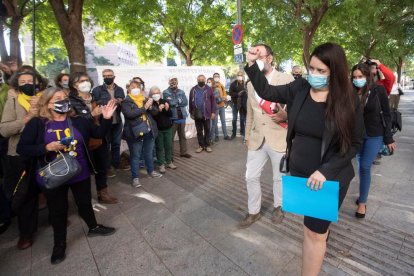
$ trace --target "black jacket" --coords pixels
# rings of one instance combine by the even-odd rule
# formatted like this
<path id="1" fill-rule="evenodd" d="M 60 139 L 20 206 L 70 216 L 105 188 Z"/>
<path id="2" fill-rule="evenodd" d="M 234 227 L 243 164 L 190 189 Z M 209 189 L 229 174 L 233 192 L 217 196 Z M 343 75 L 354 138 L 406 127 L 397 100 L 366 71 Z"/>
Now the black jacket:
<path id="1" fill-rule="evenodd" d="M 245 85 L 245 84 L 244 80 L 241 84 L 237 81 L 239 80 L 236 80 L 232 82 L 229 89 L 229 93 L 231 97 L 232 102 L 237 105 L 238 97 L 240 91 L 245 90 L 246 90 Z"/>
<path id="2" fill-rule="evenodd" d="M 76 115 L 84 117 L 87 119 L 91 119 L 92 120 L 93 118 L 91 114 L 91 111 L 82 98 L 77 94 L 71 91 L 69 95 L 69 99 L 71 104 L 71 108 L 75 111 Z"/>
<path id="3" fill-rule="evenodd" d="M 38 117 L 35 117 L 26 124 L 17 147 L 17 153 L 23 157 L 28 159 L 35 158 L 38 160 L 41 166 L 45 165 L 43 156 L 44 157 L 47 153 L 44 140 L 46 126 L 45 128 L 46 120 Z M 103 119 L 100 126 L 95 125 L 92 120 L 89 120 L 83 117 L 78 116 L 76 117 L 71 117 L 73 128 L 76 128 L 82 136 L 84 140 L 84 148 L 85 152 L 88 156 L 90 167 L 94 172 L 92 163 L 89 157 L 89 153 L 87 147 L 90 137 L 97 138 L 104 138 L 111 126 L 112 120 Z"/>
<path id="4" fill-rule="evenodd" d="M 381 85 L 376 85 L 371 88 L 368 98 L 365 104 L 364 111 L 364 120 L 366 132 L 367 135 L 372 137 L 379 136 L 383 136 L 384 145 L 390 144 L 394 142 L 392 133 L 391 132 L 391 117 L 388 98 L 386 92 L 385 87 Z M 383 115 L 381 117 L 381 110 Z"/>
<path id="5" fill-rule="evenodd" d="M 170 107 L 168 110 L 168 111 L 164 108 L 163 110 L 154 116 L 153 116 L 157 124 L 158 129 L 161 130 L 166 130 L 172 127 L 172 120 L 171 122 L 172 112 Z M 159 101 L 159 105 L 155 100 L 153 104 L 154 108 L 155 108 L 159 110 L 159 106 L 161 104 L 165 104 L 167 101 L 163 99 L 160 99 Z"/>
<path id="6" fill-rule="evenodd" d="M 154 139 L 158 136 L 157 124 L 152 117 L 158 114 L 158 109 L 153 106 L 148 110 L 143 107 L 139 108 L 131 98 L 127 96 L 121 105 L 122 112 L 124 116 L 125 120 L 124 128 L 122 138 L 128 141 L 132 141 L 137 140 L 132 132 L 132 126 L 136 126 L 138 124 L 147 123 L 141 119 L 143 114 L 147 116 Z M 145 106 L 146 99 L 144 103 Z"/>
<path id="7" fill-rule="evenodd" d="M 364 126 L 362 113 L 360 108 L 356 109 L 356 119 L 353 134 L 351 147 L 346 154 L 342 155 L 338 151 L 339 138 L 329 128 L 325 128 L 322 138 L 321 157 L 321 166 L 318 170 L 329 180 L 337 180 L 342 184 L 350 182 L 355 174 L 351 161 L 359 150 L 362 144 L 362 140 L 364 133 Z M 269 101 L 287 104 L 288 116 L 288 131 L 287 136 L 288 152 L 292 145 L 292 141 L 294 137 L 294 125 L 298 114 L 311 88 L 309 84 L 305 79 L 299 78 L 289 84 L 277 86 L 269 85 L 267 80 L 256 64 L 249 67 L 245 66 L 245 71 L 249 77 L 256 91 L 261 98 Z"/>
<path id="8" fill-rule="evenodd" d="M 92 91 L 92 100 L 94 103 L 95 101 L 97 106 L 103 105 L 101 106 L 107 105 L 107 103 L 111 100 L 111 96 L 108 90 L 107 91 L 107 86 L 108 85 L 104 84 L 94 88 Z M 125 95 L 124 90 L 120 87 L 118 85 L 114 84 L 114 98 L 117 99 L 124 99 Z M 116 111 L 118 116 L 119 116 L 121 111 L 121 107 L 119 106 L 118 106 Z"/>

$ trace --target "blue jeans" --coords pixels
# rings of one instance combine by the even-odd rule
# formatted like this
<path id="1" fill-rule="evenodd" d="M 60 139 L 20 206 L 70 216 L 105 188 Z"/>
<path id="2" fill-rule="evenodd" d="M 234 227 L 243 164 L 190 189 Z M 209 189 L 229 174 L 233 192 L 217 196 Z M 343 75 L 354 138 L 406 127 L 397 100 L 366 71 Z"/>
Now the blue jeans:
<path id="1" fill-rule="evenodd" d="M 151 132 L 146 134 L 142 140 L 131 141 L 127 141 L 128 147 L 130 151 L 130 157 L 131 171 L 132 179 L 139 178 L 139 165 L 142 152 L 144 159 L 148 174 L 151 174 L 154 170 L 153 150 L 154 148 L 154 139 Z"/>
<path id="2" fill-rule="evenodd" d="M 383 136 L 379 136 L 373 137 L 366 136 L 363 141 L 363 144 L 359 152 L 356 157 L 357 161 L 360 181 L 360 195 L 358 199 L 360 203 L 366 203 L 367 201 L 369 191 L 371 182 L 371 170 L 372 164 L 383 143 Z"/>
<path id="3" fill-rule="evenodd" d="M 240 134 L 243 136 L 245 136 L 245 129 L 246 117 L 246 113 L 242 112 L 240 112 L 235 104 L 232 104 L 232 116 L 233 114 L 232 123 L 232 135 L 235 136 L 236 136 L 237 130 L 237 122 L 238 114 L 240 114 Z"/>
<path id="4" fill-rule="evenodd" d="M 218 111 L 214 119 L 212 120 L 211 121 L 211 126 L 210 139 L 213 140 L 214 138 L 219 136 L 218 133 L 218 118 L 220 115 L 221 126 L 222 124 L 223 137 L 224 137 L 228 136 L 227 132 L 225 114 L 225 107 L 223 106 L 224 107 L 219 107 Z"/>
<path id="5" fill-rule="evenodd" d="M 108 146 L 110 146 L 110 157 L 111 162 L 110 163 L 114 168 L 118 168 L 120 164 L 120 149 L 122 134 L 122 123 L 118 123 L 120 124 L 113 124 L 107 136 L 108 142 Z"/>

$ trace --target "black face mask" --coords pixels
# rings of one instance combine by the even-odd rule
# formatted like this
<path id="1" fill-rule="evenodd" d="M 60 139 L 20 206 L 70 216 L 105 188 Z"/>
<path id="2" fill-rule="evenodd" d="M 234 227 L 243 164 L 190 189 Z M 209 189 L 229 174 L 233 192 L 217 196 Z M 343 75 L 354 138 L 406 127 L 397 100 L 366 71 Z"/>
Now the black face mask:
<path id="1" fill-rule="evenodd" d="M 199 81 L 198 84 L 199 87 L 204 87 L 205 86 L 205 82 L 203 82 Z"/>
<path id="2" fill-rule="evenodd" d="M 114 82 L 114 78 L 104 78 L 104 82 L 106 85 L 110 85 Z"/>
<path id="3" fill-rule="evenodd" d="M 294 79 L 300 78 L 303 76 L 300 74 L 293 74 Z"/>
<path id="4" fill-rule="evenodd" d="M 69 100 L 68 99 L 64 99 L 66 100 L 56 101 L 54 104 L 54 111 L 60 114 L 64 114 L 70 111 L 71 109 L 71 104 Z"/>
<path id="5" fill-rule="evenodd" d="M 28 84 L 29 83 L 19 86 L 19 90 L 28 96 L 34 96 L 36 92 L 36 86 L 32 84 Z"/>

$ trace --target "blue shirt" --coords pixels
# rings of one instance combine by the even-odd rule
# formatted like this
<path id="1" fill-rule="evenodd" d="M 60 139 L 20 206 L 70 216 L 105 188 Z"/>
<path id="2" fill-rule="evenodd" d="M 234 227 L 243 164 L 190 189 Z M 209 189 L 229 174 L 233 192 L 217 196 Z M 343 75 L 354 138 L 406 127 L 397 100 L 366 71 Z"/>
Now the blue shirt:
<path id="1" fill-rule="evenodd" d="M 204 115 L 204 98 L 205 94 L 204 89 L 197 87 L 196 86 L 195 93 L 195 104 L 196 108 L 201 109 Z"/>

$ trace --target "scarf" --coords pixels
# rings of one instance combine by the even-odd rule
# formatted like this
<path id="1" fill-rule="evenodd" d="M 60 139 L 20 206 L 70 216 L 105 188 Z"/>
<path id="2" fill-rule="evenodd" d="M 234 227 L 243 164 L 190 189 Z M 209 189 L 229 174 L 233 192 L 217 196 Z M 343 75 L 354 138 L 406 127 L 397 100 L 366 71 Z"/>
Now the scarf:
<path id="1" fill-rule="evenodd" d="M 21 92 L 20 92 L 17 97 L 17 100 L 20 105 L 28 112 L 29 112 L 31 105 L 30 106 L 30 101 L 32 97 L 33 96 L 29 96 Z M 41 96 L 41 93 L 37 93 L 36 96 L 39 97 Z"/>
<path id="2" fill-rule="evenodd" d="M 129 94 L 129 96 L 134 102 L 138 107 L 138 108 L 142 108 L 144 106 L 145 96 L 141 94 L 140 94 L 137 96 L 135 96 L 131 94 Z M 147 119 L 147 118 L 145 114 L 146 113 L 142 114 L 142 118 L 145 122 Z"/>

